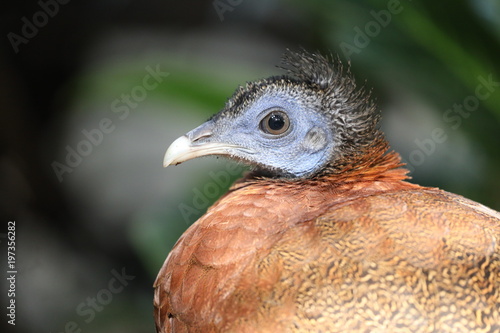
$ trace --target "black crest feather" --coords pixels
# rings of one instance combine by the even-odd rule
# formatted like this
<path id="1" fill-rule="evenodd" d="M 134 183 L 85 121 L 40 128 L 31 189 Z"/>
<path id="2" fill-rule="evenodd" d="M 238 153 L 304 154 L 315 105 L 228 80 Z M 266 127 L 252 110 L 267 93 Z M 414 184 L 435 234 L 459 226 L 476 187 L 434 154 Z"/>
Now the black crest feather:
<path id="1" fill-rule="evenodd" d="M 317 85 L 322 89 L 326 89 L 334 83 L 336 75 L 341 73 L 341 69 L 337 68 L 332 68 L 332 64 L 328 60 L 328 59 L 320 55 L 303 51 L 299 52 L 294 52 L 287 49 L 282 58 L 282 64 L 281 68 L 285 69 L 289 75 L 294 76 L 307 83 Z M 340 60 L 335 63 L 340 64 Z"/>

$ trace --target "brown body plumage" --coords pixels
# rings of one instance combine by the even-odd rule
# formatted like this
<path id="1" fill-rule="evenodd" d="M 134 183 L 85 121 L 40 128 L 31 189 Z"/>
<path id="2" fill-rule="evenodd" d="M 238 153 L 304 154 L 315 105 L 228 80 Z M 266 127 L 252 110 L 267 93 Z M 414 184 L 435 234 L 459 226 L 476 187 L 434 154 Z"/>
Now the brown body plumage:
<path id="1" fill-rule="evenodd" d="M 500 214 L 468 199 L 434 188 L 423 187 L 406 182 L 406 170 L 401 168 L 399 157 L 395 152 L 388 153 L 384 139 L 375 135 L 371 144 L 356 155 L 340 162 L 311 176 L 297 178 L 267 177 L 251 174 L 237 183 L 182 235 L 165 262 L 155 283 L 155 318 L 158 332 L 500 332 Z"/>

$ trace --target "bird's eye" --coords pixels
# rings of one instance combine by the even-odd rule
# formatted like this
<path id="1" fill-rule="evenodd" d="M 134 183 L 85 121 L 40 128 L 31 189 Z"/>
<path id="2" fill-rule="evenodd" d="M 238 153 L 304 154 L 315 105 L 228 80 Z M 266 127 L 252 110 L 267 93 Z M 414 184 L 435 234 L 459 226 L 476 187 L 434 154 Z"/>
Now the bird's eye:
<path id="1" fill-rule="evenodd" d="M 289 129 L 290 125 L 289 118 L 284 112 L 280 111 L 272 111 L 263 118 L 260 124 L 262 130 L 266 133 L 274 135 L 279 135 L 285 133 Z"/>

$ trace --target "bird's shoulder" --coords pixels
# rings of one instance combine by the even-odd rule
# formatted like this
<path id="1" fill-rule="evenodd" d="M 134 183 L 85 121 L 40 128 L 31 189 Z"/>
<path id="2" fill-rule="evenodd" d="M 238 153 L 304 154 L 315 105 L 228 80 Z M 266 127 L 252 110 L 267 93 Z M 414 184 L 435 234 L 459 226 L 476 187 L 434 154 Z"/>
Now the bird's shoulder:
<path id="1" fill-rule="evenodd" d="M 457 252 L 467 253 L 476 258 L 480 258 L 499 250 L 497 244 L 500 239 L 500 213 L 467 198 L 438 189 L 421 187 L 422 188 L 386 192 L 358 198 L 333 207 L 315 220 L 315 228 L 321 233 L 321 239 L 338 249 L 342 255 L 357 257 L 356 253 L 362 253 L 358 260 L 378 256 L 383 257 L 385 252 L 389 256 L 398 255 L 416 266 L 433 268 L 447 260 L 470 260 L 457 255 Z"/>

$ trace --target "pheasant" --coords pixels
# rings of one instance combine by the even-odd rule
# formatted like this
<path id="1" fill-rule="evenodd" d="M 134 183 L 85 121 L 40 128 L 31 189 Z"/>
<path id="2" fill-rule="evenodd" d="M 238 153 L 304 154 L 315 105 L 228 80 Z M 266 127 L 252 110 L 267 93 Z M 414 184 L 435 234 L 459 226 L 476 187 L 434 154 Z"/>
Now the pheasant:
<path id="1" fill-rule="evenodd" d="M 252 166 L 252 171 L 239 180 L 197 221 L 181 236 L 168 256 L 154 284 L 154 310 L 157 332 L 493 332 L 500 332 L 500 213 L 456 194 L 407 182 L 408 176 L 398 154 L 390 149 L 378 125 L 380 116 L 368 92 L 357 87 L 351 74 L 338 59 L 330 59 L 317 54 L 287 51 L 282 59 L 287 75 L 272 77 L 247 84 L 236 91 L 222 110 L 200 126 L 174 141 L 165 153 L 164 166 L 174 165 L 200 156 L 213 155 L 222 156 Z"/>

